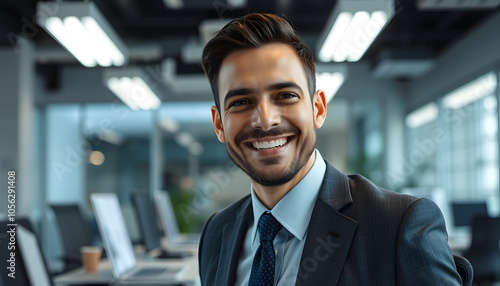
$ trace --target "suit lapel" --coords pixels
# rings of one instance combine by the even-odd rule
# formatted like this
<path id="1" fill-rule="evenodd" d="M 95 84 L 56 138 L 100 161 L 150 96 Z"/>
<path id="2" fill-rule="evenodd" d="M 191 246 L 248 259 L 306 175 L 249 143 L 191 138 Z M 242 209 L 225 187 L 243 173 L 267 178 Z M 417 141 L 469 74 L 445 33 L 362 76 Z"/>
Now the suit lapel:
<path id="1" fill-rule="evenodd" d="M 336 285 L 339 279 L 357 227 L 357 222 L 339 212 L 340 209 L 352 202 L 349 186 L 348 178 L 343 174 L 334 168 L 327 162 L 327 166 L 324 179 L 320 191 L 318 200 L 316 202 L 309 225 L 307 237 L 302 255 L 298 273 L 296 285 Z"/>
<path id="2" fill-rule="evenodd" d="M 222 230 L 223 232 L 221 244 L 221 249 L 219 258 L 218 271 L 216 275 L 216 285 L 234 285 L 236 276 L 236 269 L 246 233 L 248 229 L 249 224 L 252 220 L 252 210 L 250 196 L 237 214 L 235 220 L 224 225 Z"/>

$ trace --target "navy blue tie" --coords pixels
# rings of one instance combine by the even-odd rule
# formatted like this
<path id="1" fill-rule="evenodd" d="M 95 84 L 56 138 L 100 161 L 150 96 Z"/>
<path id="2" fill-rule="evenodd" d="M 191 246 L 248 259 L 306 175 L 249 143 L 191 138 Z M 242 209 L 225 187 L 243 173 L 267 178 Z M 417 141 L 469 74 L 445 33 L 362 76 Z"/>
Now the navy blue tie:
<path id="1" fill-rule="evenodd" d="M 282 226 L 271 214 L 266 212 L 260 217 L 258 224 L 258 228 L 260 235 L 260 245 L 255 254 L 249 281 L 249 286 L 272 286 L 274 282 L 275 266 L 275 255 L 273 245 L 273 241 Z"/>

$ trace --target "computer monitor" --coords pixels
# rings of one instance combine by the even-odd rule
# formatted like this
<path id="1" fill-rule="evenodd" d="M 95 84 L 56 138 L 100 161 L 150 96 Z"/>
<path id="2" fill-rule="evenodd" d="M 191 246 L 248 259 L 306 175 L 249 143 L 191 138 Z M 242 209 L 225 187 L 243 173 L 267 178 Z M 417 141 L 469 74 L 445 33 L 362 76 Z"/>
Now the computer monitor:
<path id="1" fill-rule="evenodd" d="M 114 193 L 92 193 L 91 200 L 95 215 L 104 244 L 107 253 L 111 263 L 111 267 L 114 277 L 123 280 L 144 280 L 165 281 L 178 279 L 186 269 L 186 266 L 153 266 L 139 265 L 134 253 L 133 247 L 127 230 L 117 195 Z M 142 285 L 151 285 L 151 283 L 143 283 Z M 115 283 L 121 286 L 122 283 Z"/>
<path id="2" fill-rule="evenodd" d="M 155 206 L 148 194 L 142 193 L 132 193 L 131 197 L 135 208 L 145 248 L 147 252 L 152 254 L 158 258 L 181 258 L 191 256 L 191 253 L 185 252 L 169 252 L 161 247 L 161 235 L 158 226 L 158 218 L 155 210 Z"/>
<path id="3" fill-rule="evenodd" d="M 479 202 L 452 202 L 452 208 L 454 223 L 454 227 L 467 227 L 471 226 L 473 218 L 476 216 L 488 216 L 487 205 L 485 201 Z"/>
<path id="4" fill-rule="evenodd" d="M 142 238 L 147 252 L 150 252 L 157 249 L 161 248 L 160 242 L 161 236 L 158 227 L 158 220 L 156 214 L 154 205 L 150 198 L 148 194 L 138 193 L 132 193 L 131 196 L 132 202 L 133 202 L 140 228 Z"/>
<path id="5" fill-rule="evenodd" d="M 155 205 L 160 222 L 163 229 L 169 245 L 175 248 L 197 249 L 199 243 L 200 237 L 200 233 L 180 233 L 173 207 L 169 194 L 165 191 L 157 190 L 154 194 L 154 199 Z"/>
<path id="6" fill-rule="evenodd" d="M 137 261 L 134 254 L 133 248 L 125 223 L 117 195 L 113 193 L 93 193 L 91 196 L 91 200 L 94 212 L 106 252 L 111 263 L 113 274 L 117 277 L 121 277 L 126 273 L 137 267 Z"/>

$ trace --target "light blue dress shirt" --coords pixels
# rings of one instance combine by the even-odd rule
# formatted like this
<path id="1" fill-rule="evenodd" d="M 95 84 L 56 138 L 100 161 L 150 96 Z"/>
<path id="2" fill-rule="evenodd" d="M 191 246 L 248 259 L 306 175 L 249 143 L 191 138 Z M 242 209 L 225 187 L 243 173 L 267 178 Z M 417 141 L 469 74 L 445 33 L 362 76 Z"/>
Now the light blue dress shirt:
<path id="1" fill-rule="evenodd" d="M 251 195 L 253 211 L 253 223 L 247 231 L 240 256 L 236 276 L 236 281 L 235 285 L 248 285 L 250 274 L 255 253 L 260 245 L 260 241 L 257 224 L 261 216 L 264 212 L 270 212 L 283 226 L 274 239 L 273 244 L 276 254 L 276 261 L 275 280 L 274 285 L 282 286 L 287 285 L 295 285 L 296 278 L 299 268 L 300 260 L 306 239 L 308 226 L 319 192 L 326 170 L 326 165 L 319 151 L 315 149 L 315 162 L 304 178 L 283 197 L 275 206 L 272 210 L 268 210 L 258 199 L 252 187 L 251 188 Z"/>

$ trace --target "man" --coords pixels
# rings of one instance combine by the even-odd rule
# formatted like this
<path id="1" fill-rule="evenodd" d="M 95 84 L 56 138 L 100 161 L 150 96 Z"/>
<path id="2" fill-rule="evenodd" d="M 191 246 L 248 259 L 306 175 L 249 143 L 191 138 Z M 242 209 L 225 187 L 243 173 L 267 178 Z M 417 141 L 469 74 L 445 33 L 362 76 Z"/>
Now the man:
<path id="1" fill-rule="evenodd" d="M 322 90 L 315 90 L 315 72 L 313 53 L 298 37 L 288 22 L 281 18 L 270 14 L 250 14 L 230 22 L 204 47 L 202 66 L 211 84 L 216 105 L 210 109 L 217 138 L 225 144 L 231 158 L 251 179 L 251 194 L 211 217 L 204 226 L 199 249 L 199 265 L 202 285 L 462 285 L 449 248 L 443 218 L 437 206 L 431 201 L 394 193 L 377 187 L 360 175 L 346 176 L 327 163 L 315 148 L 316 136 L 315 129 L 320 128 L 324 122 L 327 111 L 325 96 Z"/>

